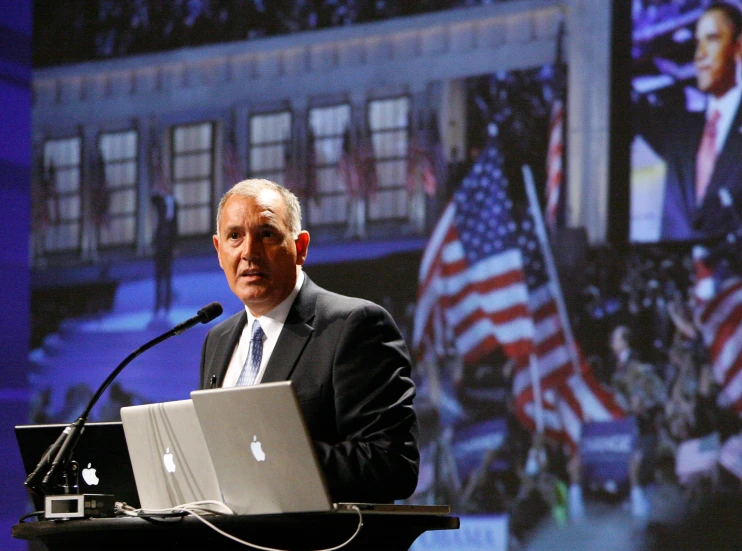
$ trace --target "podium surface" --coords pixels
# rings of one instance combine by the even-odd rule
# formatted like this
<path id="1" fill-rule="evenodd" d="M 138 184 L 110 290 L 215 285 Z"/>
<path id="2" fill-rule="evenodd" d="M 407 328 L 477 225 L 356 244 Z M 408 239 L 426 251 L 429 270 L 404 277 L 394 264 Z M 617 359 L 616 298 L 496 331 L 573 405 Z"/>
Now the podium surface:
<path id="1" fill-rule="evenodd" d="M 219 534 L 196 518 L 189 516 L 180 518 L 156 518 L 148 519 L 132 517 L 79 519 L 60 521 L 42 521 L 17 524 L 12 527 L 13 538 L 41 542 L 51 551 L 59 551 L 100 548 L 109 550 L 154 549 L 161 551 L 181 549 L 243 550 L 247 548 Z M 331 512 L 270 515 L 230 516 L 211 515 L 206 518 L 221 529 L 236 537 L 261 546 L 296 551 L 330 548 L 341 544 L 353 534 L 358 524 L 358 514 L 352 511 L 335 511 Z M 407 550 L 419 535 L 428 530 L 450 530 L 459 528 L 459 517 L 421 512 L 389 512 L 367 511 L 363 514 L 363 526 L 358 536 L 343 549 L 352 550 Z"/>

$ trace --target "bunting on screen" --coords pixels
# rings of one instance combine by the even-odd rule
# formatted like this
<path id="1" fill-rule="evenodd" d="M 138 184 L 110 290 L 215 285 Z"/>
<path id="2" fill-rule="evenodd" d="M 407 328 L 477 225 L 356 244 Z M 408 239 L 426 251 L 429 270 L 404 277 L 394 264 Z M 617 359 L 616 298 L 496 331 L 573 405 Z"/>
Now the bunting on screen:
<path id="1" fill-rule="evenodd" d="M 742 416 L 742 280 L 735 278 L 725 282 L 718 294 L 703 305 L 698 321 L 704 341 L 709 350 L 714 378 L 721 387 L 716 401 L 722 408 L 729 408 Z"/>

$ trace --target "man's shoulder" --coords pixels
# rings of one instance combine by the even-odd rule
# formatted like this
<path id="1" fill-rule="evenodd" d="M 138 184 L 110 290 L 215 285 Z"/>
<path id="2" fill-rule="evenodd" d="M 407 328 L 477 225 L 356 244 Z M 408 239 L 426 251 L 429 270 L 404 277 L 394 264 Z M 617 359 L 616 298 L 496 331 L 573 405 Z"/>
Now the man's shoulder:
<path id="1" fill-rule="evenodd" d="M 209 332 L 212 335 L 222 333 L 225 331 L 228 331 L 234 328 L 235 326 L 240 324 L 243 317 L 246 318 L 246 313 L 244 309 L 242 309 L 235 313 L 225 320 L 221 321 L 210 329 Z"/>
<path id="2" fill-rule="evenodd" d="M 367 308 L 375 309 L 381 307 L 375 303 L 366 299 L 344 295 L 321 288 L 320 287 L 317 296 L 318 303 L 328 309 L 336 311 L 353 311 L 358 309 Z"/>
<path id="3" fill-rule="evenodd" d="M 370 312 L 386 312 L 381 306 L 369 300 L 361 298 L 344 295 L 328 290 L 313 283 L 311 290 L 315 297 L 317 308 L 317 312 L 324 315 L 333 317 L 342 316 L 347 316 L 354 312 L 361 310 L 366 310 Z"/>

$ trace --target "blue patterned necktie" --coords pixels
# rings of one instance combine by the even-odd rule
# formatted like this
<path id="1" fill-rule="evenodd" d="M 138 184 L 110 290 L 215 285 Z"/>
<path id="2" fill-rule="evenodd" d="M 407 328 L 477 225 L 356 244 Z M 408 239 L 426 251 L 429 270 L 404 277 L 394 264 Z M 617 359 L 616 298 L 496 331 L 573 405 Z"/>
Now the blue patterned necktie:
<path id="1" fill-rule="evenodd" d="M 263 337 L 264 333 L 257 319 L 253 323 L 250 351 L 244 365 L 237 382 L 237 386 L 248 386 L 254 384 L 260 370 L 260 366 L 262 358 L 263 342 Z"/>

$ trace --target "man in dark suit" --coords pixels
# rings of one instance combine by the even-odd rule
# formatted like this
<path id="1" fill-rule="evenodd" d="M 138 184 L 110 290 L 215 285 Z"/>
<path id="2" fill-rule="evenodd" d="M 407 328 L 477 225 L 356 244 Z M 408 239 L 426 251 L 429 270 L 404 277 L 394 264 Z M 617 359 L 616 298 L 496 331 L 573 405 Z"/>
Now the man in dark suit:
<path id="1" fill-rule="evenodd" d="M 151 196 L 151 201 L 155 209 L 157 220 L 153 238 L 154 248 L 155 278 L 155 303 L 154 310 L 155 316 L 159 316 L 161 309 L 166 316 L 171 307 L 172 299 L 172 268 L 174 251 L 177 238 L 178 225 L 177 218 L 177 203 L 169 187 L 159 186 Z"/>
<path id="2" fill-rule="evenodd" d="M 709 96 L 706 111 L 702 113 L 663 113 L 661 121 L 656 114 L 647 118 L 645 113 L 637 113 L 635 120 L 640 132 L 654 149 L 664 158 L 667 168 L 660 239 L 691 240 L 720 238 L 740 228 L 742 208 L 742 113 L 740 106 L 742 87 L 737 80 L 737 67 L 742 57 L 742 16 L 737 8 L 724 2 L 717 2 L 708 7 L 698 20 L 696 27 L 696 47 L 694 59 L 698 88 Z"/>
<path id="3" fill-rule="evenodd" d="M 207 335 L 202 351 L 201 388 L 289 380 L 293 383 L 333 500 L 382 502 L 409 497 L 416 487 L 419 461 L 416 414 L 411 403 L 416 392 L 411 377 L 411 360 L 399 330 L 386 310 L 371 302 L 332 293 L 314 284 L 302 270 L 309 249 L 309 233 L 301 230 L 300 203 L 290 191 L 268 180 L 246 180 L 235 185 L 221 200 L 217 216 L 217 233 L 213 238 L 220 265 L 233 292 L 244 302 L 245 309 L 213 328 Z M 254 372 L 246 377 L 247 365 L 251 363 Z"/>

